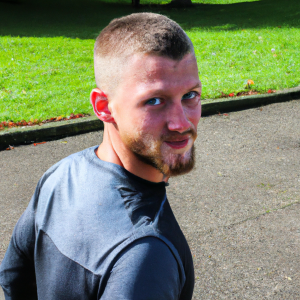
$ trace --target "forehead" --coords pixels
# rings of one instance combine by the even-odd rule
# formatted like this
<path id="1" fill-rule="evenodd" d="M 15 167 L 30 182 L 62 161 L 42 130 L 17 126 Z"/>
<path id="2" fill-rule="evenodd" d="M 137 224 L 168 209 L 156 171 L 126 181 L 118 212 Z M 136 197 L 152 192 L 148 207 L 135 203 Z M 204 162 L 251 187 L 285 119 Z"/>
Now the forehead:
<path id="1" fill-rule="evenodd" d="M 147 54 L 134 54 L 129 60 L 124 70 L 122 78 L 122 83 L 130 85 L 135 84 L 135 85 L 139 84 L 141 86 L 145 85 L 149 86 L 151 84 L 154 89 L 156 85 L 158 88 L 162 88 L 166 85 L 181 86 L 181 85 L 196 84 L 199 82 L 198 71 L 196 59 L 193 53 L 191 53 L 186 55 L 179 61 L 164 57 Z"/>
<path id="2" fill-rule="evenodd" d="M 150 77 L 157 74 L 163 74 L 170 71 L 178 71 L 183 70 L 187 67 L 196 66 L 196 61 L 194 55 L 190 54 L 187 54 L 183 59 L 179 60 L 175 60 L 165 57 L 156 56 L 147 54 L 138 56 L 133 57 L 133 62 L 137 65 L 143 66 L 142 70 L 144 70 L 147 72 L 147 76 Z"/>

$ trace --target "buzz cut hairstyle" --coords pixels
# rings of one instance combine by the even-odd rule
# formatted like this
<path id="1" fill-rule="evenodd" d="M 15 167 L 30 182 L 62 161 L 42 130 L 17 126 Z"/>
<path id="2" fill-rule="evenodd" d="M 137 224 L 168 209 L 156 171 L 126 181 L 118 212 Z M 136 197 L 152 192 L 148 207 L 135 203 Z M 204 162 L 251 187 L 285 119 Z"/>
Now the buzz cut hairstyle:
<path id="1" fill-rule="evenodd" d="M 154 55 L 168 58 L 179 61 L 188 53 L 193 53 L 194 51 L 192 42 L 182 28 L 174 21 L 162 15 L 153 13 L 135 13 L 130 15 L 112 20 L 107 27 L 104 28 L 96 40 L 94 50 L 94 63 L 95 75 L 97 87 L 106 92 L 111 93 L 119 81 L 123 68 L 129 60 L 130 56 L 137 53 Z"/>

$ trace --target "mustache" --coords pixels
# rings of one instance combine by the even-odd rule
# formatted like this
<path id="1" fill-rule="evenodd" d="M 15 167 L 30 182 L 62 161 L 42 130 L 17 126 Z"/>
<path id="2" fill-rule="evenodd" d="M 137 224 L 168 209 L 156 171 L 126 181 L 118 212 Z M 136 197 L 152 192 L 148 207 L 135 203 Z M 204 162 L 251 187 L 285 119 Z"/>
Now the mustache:
<path id="1" fill-rule="evenodd" d="M 193 139 L 196 139 L 197 137 L 197 133 L 195 129 L 193 128 L 191 128 L 182 133 L 178 132 L 173 132 L 169 131 L 161 136 L 161 140 L 166 140 L 179 139 L 180 137 L 184 137 L 188 135 L 192 136 Z"/>

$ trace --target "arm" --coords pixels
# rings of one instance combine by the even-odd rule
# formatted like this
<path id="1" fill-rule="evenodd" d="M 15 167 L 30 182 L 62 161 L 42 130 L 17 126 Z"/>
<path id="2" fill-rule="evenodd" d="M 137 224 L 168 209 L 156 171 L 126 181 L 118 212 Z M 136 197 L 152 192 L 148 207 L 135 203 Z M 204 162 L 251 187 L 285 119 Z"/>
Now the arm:
<path id="1" fill-rule="evenodd" d="M 176 260 L 167 245 L 160 240 L 154 237 L 146 237 L 136 241 L 124 250 L 113 267 L 104 292 L 100 300 L 109 300 L 113 299 L 124 300 L 175 300 L 179 298 L 180 292 L 180 283 L 178 267 Z"/>
<path id="2" fill-rule="evenodd" d="M 30 299 L 37 299 L 36 290 L 34 266 L 33 256 L 34 252 L 35 235 L 33 201 L 31 201 L 28 207 L 15 226 L 12 237 L 4 258 L 0 266 L 0 284 L 3 288 L 6 300 Z"/>

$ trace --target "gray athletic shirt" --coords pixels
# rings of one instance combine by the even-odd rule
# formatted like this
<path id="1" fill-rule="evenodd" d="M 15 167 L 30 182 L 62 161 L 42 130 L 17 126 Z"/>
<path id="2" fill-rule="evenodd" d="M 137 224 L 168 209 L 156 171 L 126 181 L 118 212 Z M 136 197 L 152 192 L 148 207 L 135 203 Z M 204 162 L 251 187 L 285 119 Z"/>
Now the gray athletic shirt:
<path id="1" fill-rule="evenodd" d="M 137 177 L 120 166 L 100 160 L 95 153 L 96 147 L 92 147 L 64 159 L 49 169 L 40 180 L 29 205 L 15 227 L 12 238 L 4 259 L 0 267 L 0 283 L 5 293 L 6 299 L 78 300 L 82 299 L 123 300 L 175 300 L 191 300 L 194 283 L 194 272 L 192 258 L 187 242 L 172 212 L 166 196 L 165 182 L 155 183 Z"/>

